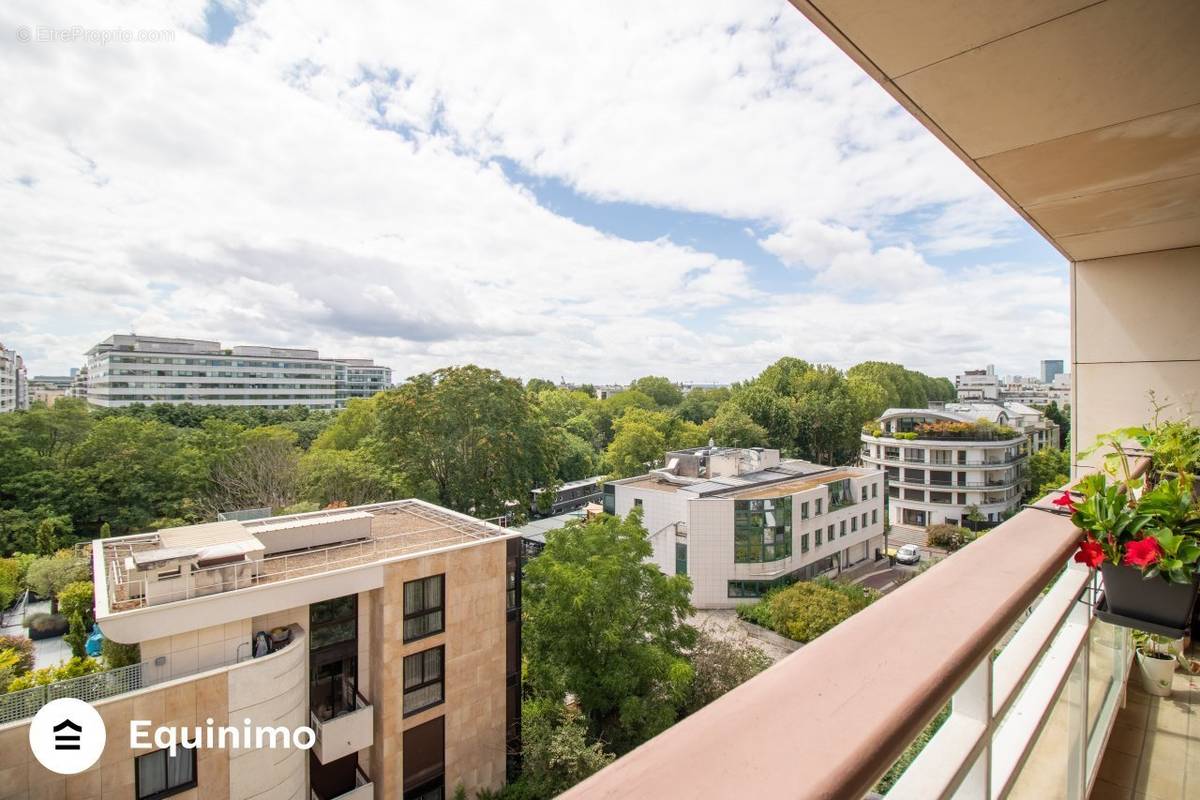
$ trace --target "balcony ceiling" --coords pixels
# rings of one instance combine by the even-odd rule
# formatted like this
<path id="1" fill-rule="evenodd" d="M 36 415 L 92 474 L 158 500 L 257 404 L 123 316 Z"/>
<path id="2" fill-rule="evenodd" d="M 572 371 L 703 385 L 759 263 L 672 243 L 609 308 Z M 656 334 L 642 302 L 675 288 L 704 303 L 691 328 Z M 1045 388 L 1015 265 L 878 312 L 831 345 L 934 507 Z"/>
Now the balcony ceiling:
<path id="1" fill-rule="evenodd" d="M 1080 260 L 1200 245 L 1200 2 L 1187 0 L 931 0 L 791 0 L 812 21 L 1011 204 L 1069 259 Z"/>

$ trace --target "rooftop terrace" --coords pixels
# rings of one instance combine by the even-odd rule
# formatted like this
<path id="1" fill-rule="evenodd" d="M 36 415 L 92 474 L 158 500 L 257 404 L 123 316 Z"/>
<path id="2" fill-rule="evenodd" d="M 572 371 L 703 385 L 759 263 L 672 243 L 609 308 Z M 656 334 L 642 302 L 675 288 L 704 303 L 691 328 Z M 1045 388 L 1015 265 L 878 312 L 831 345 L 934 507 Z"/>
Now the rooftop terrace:
<path id="1" fill-rule="evenodd" d="M 228 521 L 167 529 L 153 533 L 101 540 L 102 558 L 110 614 L 306 577 L 506 535 L 506 531 L 495 524 L 447 511 L 418 500 L 401 501 L 248 521 Z"/>

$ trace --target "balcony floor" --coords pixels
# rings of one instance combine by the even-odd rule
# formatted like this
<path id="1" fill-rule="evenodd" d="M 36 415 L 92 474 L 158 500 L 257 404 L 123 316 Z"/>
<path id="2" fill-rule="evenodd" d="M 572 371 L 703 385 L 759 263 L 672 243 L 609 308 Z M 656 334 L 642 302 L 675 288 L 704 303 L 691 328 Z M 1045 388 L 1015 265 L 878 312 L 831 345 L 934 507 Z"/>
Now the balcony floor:
<path id="1" fill-rule="evenodd" d="M 1182 798 L 1200 798 L 1200 676 L 1187 674 L 1182 668 L 1175 672 L 1172 697 L 1160 698 L 1147 694 L 1142 688 L 1139 668 L 1133 663 L 1128 684 L 1126 706 L 1119 711 L 1090 800 L 1178 800 Z M 1193 647 L 1192 659 L 1200 655 Z"/>

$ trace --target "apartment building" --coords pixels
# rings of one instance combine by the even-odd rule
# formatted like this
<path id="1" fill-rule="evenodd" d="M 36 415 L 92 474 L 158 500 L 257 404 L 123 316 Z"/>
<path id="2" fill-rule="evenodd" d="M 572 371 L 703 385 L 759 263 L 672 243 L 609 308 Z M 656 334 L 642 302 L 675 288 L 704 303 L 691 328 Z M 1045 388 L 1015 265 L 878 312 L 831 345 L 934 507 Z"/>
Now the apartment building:
<path id="1" fill-rule="evenodd" d="M 549 510 L 544 512 L 540 508 L 540 497 L 548 490 L 544 488 L 536 488 L 530 491 L 529 510 L 532 516 L 553 516 L 584 508 L 591 503 L 600 503 L 602 499 L 602 482 L 606 476 L 598 475 L 564 483 L 557 487 Z"/>
<path id="2" fill-rule="evenodd" d="M 1054 382 L 1055 378 L 1064 373 L 1064 363 L 1062 359 L 1056 360 L 1042 360 L 1040 363 L 1040 381 L 1045 384 L 1050 384 Z"/>
<path id="3" fill-rule="evenodd" d="M 861 458 L 866 467 L 885 472 L 888 477 L 889 515 L 891 523 L 921 526 L 944 523 L 965 524 L 973 507 L 989 522 L 997 522 L 1018 508 L 1024 491 L 1025 468 L 1034 438 L 1043 444 L 1048 435 L 1044 418 L 1037 410 L 1015 404 L 955 404 L 930 409 L 889 409 L 863 432 Z"/>
<path id="4" fill-rule="evenodd" d="M 975 370 L 967 370 L 955 377 L 956 398 L 961 402 L 980 401 L 995 401 L 1000 399 L 1001 383 L 992 364 L 983 369 Z"/>
<path id="5" fill-rule="evenodd" d="M 278 408 L 300 405 L 318 409 L 342 408 L 351 397 L 367 397 L 391 385 L 391 369 L 375 365 L 371 359 L 324 359 L 313 349 L 240 346 L 226 349 L 217 341 L 116 334 L 95 345 L 86 353 L 86 397 L 91 404 L 106 407 L 119 407 L 139 403 L 181 403 Z"/>
<path id="6" fill-rule="evenodd" d="M 154 799 L 190 789 L 189 797 L 270 800 L 367 800 L 371 798 L 442 800 L 461 784 L 468 792 L 501 787 L 517 743 L 520 691 L 520 602 L 519 537 L 491 524 L 413 499 L 382 504 L 247 521 L 223 521 L 95 541 L 92 545 L 97 621 L 106 638 L 140 645 L 141 663 L 107 673 L 89 697 L 108 727 L 108 745 L 98 765 L 77 776 L 53 776 L 34 763 L 27 747 L 28 721 L 11 720 L 15 710 L 33 713 L 19 695 L 0 698 L 0 749 L 14 789 L 36 788 L 46 796 Z M 132 751 L 127 731 L 130 718 L 175 725 L 225 725 L 310 726 L 317 734 L 314 748 L 205 748 L 177 751 Z M 70 681 L 57 685 L 57 696 L 75 696 Z"/>
<path id="7" fill-rule="evenodd" d="M 760 597 L 770 589 L 843 569 L 884 552 L 884 474 L 872 469 L 824 466 L 800 460 L 781 460 L 778 450 L 755 448 L 725 448 L 710 446 L 666 453 L 665 467 L 640 476 L 604 484 L 604 510 L 622 516 L 639 507 L 653 547 L 653 561 L 667 574 L 687 574 L 693 582 L 692 603 L 699 608 L 726 608 Z"/>
<path id="8" fill-rule="evenodd" d="M 40 402 L 50 406 L 58 399 L 66 395 L 72 381 L 72 376 L 50 376 L 36 375 L 28 380 L 28 394 L 30 403 Z"/>
<path id="9" fill-rule="evenodd" d="M 14 351 L 6 348 L 0 342 L 0 413 L 24 409 L 28 407 L 27 384 L 26 370 L 22 357 Z"/>
<path id="10" fill-rule="evenodd" d="M 375 365 L 373 359 L 349 358 L 330 359 L 335 362 L 335 373 L 336 395 L 339 407 L 343 407 L 350 398 L 368 398 L 391 387 L 392 383 L 392 373 L 389 367 Z"/>

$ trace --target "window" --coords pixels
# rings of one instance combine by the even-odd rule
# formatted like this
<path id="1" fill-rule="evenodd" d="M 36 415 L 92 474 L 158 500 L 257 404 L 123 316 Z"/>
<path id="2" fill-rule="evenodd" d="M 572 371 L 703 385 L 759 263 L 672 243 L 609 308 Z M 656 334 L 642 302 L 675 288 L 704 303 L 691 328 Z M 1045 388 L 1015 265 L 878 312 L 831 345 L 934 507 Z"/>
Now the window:
<path id="1" fill-rule="evenodd" d="M 774 561 L 790 557 L 792 549 L 791 497 L 773 499 L 753 500 L 737 500 L 734 506 L 734 529 L 735 563 L 757 563 Z"/>
<path id="2" fill-rule="evenodd" d="M 407 716 L 442 703 L 444 699 L 443 669 L 444 655 L 444 645 L 417 653 L 403 658 L 404 685 L 403 714 Z"/>
<path id="3" fill-rule="evenodd" d="M 815 507 L 814 516 L 818 516 L 822 514 L 822 508 L 823 500 L 819 498 L 815 500 Z"/>
<path id="4" fill-rule="evenodd" d="M 640 498 L 634 498 L 633 504 L 635 508 L 639 508 L 643 506 L 643 500 Z"/>
<path id="5" fill-rule="evenodd" d="M 861 526 L 866 529 L 868 522 L 868 516 L 867 512 L 863 512 L 861 516 Z"/>
<path id="6" fill-rule="evenodd" d="M 871 497 L 875 499 L 878 495 L 878 484 L 874 482 L 871 486 Z"/>
<path id="7" fill-rule="evenodd" d="M 675 546 L 675 553 L 676 557 L 675 570 L 676 575 L 687 575 L 687 546 L 686 542 L 677 542 Z"/>
<path id="8" fill-rule="evenodd" d="M 851 532 L 856 532 L 858 528 L 858 517 L 851 517 L 850 521 L 851 523 Z"/>
<path id="9" fill-rule="evenodd" d="M 846 520 L 842 520 L 840 523 L 840 535 L 844 537 L 846 534 Z"/>
<path id="10" fill-rule="evenodd" d="M 403 800 L 444 800 L 445 737 L 445 718 L 441 716 L 405 730 L 402 738 Z"/>
<path id="11" fill-rule="evenodd" d="M 828 525 L 827 534 L 827 539 L 832 542 L 835 537 L 834 534 L 834 525 Z"/>
<path id="12" fill-rule="evenodd" d="M 141 800 L 152 800 L 169 797 L 197 786 L 196 773 L 196 750 L 192 748 L 177 748 L 173 757 L 168 750 L 160 750 L 135 758 L 136 799 Z"/>
<path id="13" fill-rule="evenodd" d="M 801 519 L 803 520 L 809 518 L 809 503 L 804 501 L 801 505 Z"/>
<path id="14" fill-rule="evenodd" d="M 829 510 L 832 511 L 847 505 L 854 504 L 852 485 L 850 483 L 850 479 L 843 479 L 829 483 Z"/>
<path id="15" fill-rule="evenodd" d="M 878 520 L 878 514 L 877 510 L 872 510 L 871 515 L 871 523 L 876 524 Z"/>
<path id="16" fill-rule="evenodd" d="M 861 500 L 866 501 L 868 498 L 868 486 L 864 484 L 861 488 Z"/>
<path id="17" fill-rule="evenodd" d="M 810 537 L 807 533 L 801 536 L 801 549 L 802 553 L 808 552 L 809 548 L 810 541 Z"/>
<path id="18" fill-rule="evenodd" d="M 403 638 L 405 642 L 412 641 L 444 631 L 444 574 L 404 583 L 404 625 Z"/>

